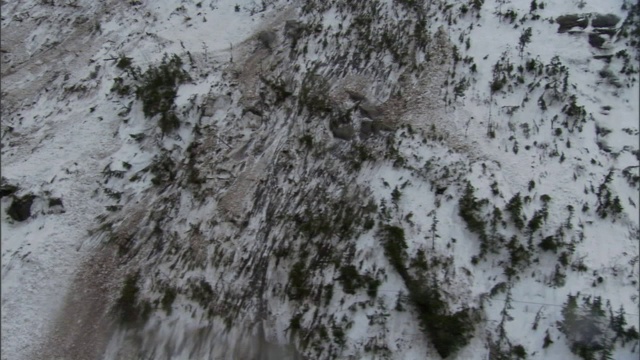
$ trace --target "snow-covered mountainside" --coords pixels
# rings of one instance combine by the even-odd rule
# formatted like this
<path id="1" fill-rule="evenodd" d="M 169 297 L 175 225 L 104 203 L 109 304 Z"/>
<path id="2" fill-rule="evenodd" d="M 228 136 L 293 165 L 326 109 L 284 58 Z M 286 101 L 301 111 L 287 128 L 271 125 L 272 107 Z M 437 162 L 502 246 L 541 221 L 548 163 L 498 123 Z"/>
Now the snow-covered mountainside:
<path id="1" fill-rule="evenodd" d="M 2 214 L 2 359 L 636 359 L 639 351 L 640 157 L 639 132 L 640 2 L 584 0 L 380 0 L 358 1 L 322 0 L 141 0 L 26 0 L 2 2 L 2 180 L 0 187 Z"/>

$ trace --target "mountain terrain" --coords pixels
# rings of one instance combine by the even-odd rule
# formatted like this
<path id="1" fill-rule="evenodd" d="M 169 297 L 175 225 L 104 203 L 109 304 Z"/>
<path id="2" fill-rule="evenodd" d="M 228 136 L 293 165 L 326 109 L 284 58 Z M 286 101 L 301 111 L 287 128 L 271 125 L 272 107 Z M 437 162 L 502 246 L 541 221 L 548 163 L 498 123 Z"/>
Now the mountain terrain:
<path id="1" fill-rule="evenodd" d="M 639 350 L 640 162 L 639 126 L 640 2 L 581 0 L 369 0 L 201 0 L 27 0 L 1 3 L 1 221 L 2 359 L 637 359 Z"/>

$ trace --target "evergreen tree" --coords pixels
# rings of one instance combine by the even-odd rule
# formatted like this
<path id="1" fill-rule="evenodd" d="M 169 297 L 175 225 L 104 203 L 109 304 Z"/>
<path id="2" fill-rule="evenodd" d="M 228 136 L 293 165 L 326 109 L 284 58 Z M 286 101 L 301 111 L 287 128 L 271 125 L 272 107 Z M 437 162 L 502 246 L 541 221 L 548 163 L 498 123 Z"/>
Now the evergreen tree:
<path id="1" fill-rule="evenodd" d="M 524 222 L 522 214 L 522 204 L 523 206 L 522 199 L 519 192 L 510 199 L 506 206 L 506 209 L 509 213 L 511 219 L 516 227 L 520 230 L 524 228 Z"/>

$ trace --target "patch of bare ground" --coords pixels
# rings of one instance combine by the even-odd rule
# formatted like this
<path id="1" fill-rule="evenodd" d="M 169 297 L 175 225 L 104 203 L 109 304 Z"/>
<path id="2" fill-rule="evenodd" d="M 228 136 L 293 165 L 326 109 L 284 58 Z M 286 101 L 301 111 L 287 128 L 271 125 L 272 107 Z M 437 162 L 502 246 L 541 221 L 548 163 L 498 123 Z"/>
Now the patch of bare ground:
<path id="1" fill-rule="evenodd" d="M 105 247 L 101 246 L 86 260 L 78 270 L 77 275 L 65 299 L 65 304 L 54 321 L 43 344 L 36 347 L 29 359 L 40 360 L 59 359 L 80 360 L 101 359 L 114 327 L 113 319 L 108 315 L 114 301 L 112 294 L 116 293 L 121 283 L 118 268 L 118 257 L 116 251 L 111 246 Z"/>

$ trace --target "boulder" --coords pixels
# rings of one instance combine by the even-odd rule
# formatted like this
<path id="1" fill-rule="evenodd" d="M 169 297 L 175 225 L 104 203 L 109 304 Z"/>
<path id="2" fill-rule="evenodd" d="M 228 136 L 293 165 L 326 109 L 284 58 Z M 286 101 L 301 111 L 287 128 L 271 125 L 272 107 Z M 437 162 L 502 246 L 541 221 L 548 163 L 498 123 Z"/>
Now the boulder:
<path id="1" fill-rule="evenodd" d="M 293 20 L 290 20 L 286 21 L 284 30 L 285 36 L 296 39 L 300 37 L 304 28 L 304 25 L 299 21 Z"/>
<path id="2" fill-rule="evenodd" d="M 602 45 L 605 43 L 606 39 L 600 35 L 595 33 L 590 33 L 589 36 L 588 40 L 590 45 L 597 48 L 602 48 Z"/>
<path id="3" fill-rule="evenodd" d="M 566 15 L 560 16 L 555 20 L 560 26 L 558 30 L 559 33 L 563 33 L 575 27 L 579 27 L 585 29 L 588 25 L 588 19 L 585 15 L 573 14 Z"/>
<path id="4" fill-rule="evenodd" d="M 14 194 L 19 188 L 18 186 L 9 183 L 7 179 L 3 177 L 0 180 L 0 198 Z"/>
<path id="5" fill-rule="evenodd" d="M 275 45 L 277 38 L 276 33 L 272 31 L 266 31 L 266 30 L 260 32 L 257 37 L 260 42 L 265 48 L 270 49 Z"/>
<path id="6" fill-rule="evenodd" d="M 49 208 L 47 212 L 49 214 L 58 214 L 65 213 L 63 202 L 61 198 L 50 198 L 48 202 L 48 206 Z"/>
<path id="7" fill-rule="evenodd" d="M 7 213 L 13 220 L 21 222 L 26 220 L 31 217 L 31 207 L 35 198 L 35 196 L 31 194 L 28 194 L 22 197 L 14 197 L 12 203 L 8 209 L 7 208 Z"/>
<path id="8" fill-rule="evenodd" d="M 346 90 L 346 92 L 349 96 L 351 100 L 355 102 L 359 102 L 366 101 L 366 97 L 362 94 L 358 92 L 350 90 Z"/>
<path id="9" fill-rule="evenodd" d="M 621 19 L 617 16 L 613 14 L 596 14 L 591 22 L 592 27 L 597 28 L 612 28 L 616 26 Z"/>
<path id="10" fill-rule="evenodd" d="M 361 137 L 365 138 L 375 133 L 373 125 L 373 121 L 366 120 L 362 120 L 360 126 L 360 133 Z"/>
<path id="11" fill-rule="evenodd" d="M 383 131 L 392 131 L 394 130 L 393 126 L 392 126 L 385 122 L 380 120 L 374 120 L 372 124 L 373 126 L 374 132 Z"/>
<path id="12" fill-rule="evenodd" d="M 330 129 L 334 137 L 340 139 L 348 141 L 352 140 L 355 134 L 355 130 L 353 126 L 354 125 L 348 124 L 338 125 L 334 124 L 330 124 Z"/>
<path id="13" fill-rule="evenodd" d="M 362 115 L 372 120 L 375 120 L 379 118 L 382 114 L 382 109 L 379 107 L 367 102 L 360 104 L 359 109 Z"/>

